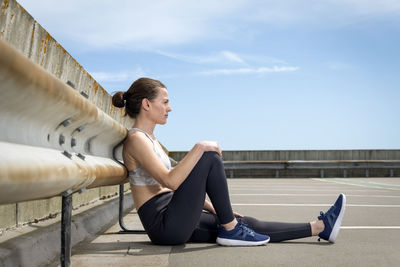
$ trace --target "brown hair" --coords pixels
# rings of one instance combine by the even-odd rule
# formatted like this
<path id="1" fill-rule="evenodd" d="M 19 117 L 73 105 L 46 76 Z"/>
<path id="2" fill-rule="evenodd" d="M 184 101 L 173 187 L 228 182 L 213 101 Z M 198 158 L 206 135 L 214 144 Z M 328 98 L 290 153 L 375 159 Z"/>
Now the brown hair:
<path id="1" fill-rule="evenodd" d="M 160 88 L 166 88 L 166 86 L 162 83 L 160 81 L 149 78 L 140 78 L 133 82 L 129 89 L 125 92 L 119 91 L 114 94 L 112 98 L 112 104 L 117 107 L 121 108 L 125 107 L 125 116 L 127 115 L 132 118 L 136 118 L 139 113 L 141 109 L 142 99 L 146 98 L 150 101 L 157 97 Z"/>

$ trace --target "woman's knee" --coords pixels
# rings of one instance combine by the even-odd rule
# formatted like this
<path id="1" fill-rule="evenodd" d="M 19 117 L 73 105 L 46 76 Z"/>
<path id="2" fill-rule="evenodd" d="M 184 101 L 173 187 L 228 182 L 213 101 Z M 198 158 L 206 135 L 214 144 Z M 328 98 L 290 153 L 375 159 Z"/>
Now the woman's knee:
<path id="1" fill-rule="evenodd" d="M 210 163 L 216 163 L 214 162 L 222 163 L 222 160 L 218 153 L 213 151 L 207 151 L 209 152 L 204 152 L 201 158 L 201 160 L 208 161 Z"/>

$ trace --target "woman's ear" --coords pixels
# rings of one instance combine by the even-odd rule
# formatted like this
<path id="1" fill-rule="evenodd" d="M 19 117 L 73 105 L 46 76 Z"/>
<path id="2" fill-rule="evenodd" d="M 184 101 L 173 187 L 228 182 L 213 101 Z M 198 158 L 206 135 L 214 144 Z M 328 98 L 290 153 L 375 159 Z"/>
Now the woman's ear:
<path id="1" fill-rule="evenodd" d="M 142 103 L 142 108 L 146 111 L 148 111 L 150 108 L 150 102 L 147 98 L 143 98 Z"/>

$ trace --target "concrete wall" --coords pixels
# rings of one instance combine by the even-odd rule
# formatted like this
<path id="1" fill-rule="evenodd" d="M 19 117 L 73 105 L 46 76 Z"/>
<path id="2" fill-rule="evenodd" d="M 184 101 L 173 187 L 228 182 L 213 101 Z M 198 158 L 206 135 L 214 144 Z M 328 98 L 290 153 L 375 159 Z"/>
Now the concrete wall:
<path id="1" fill-rule="evenodd" d="M 223 159 L 228 161 L 229 160 L 400 160 L 400 150 L 270 150 L 248 151 L 242 150 L 244 151 L 223 151 Z M 169 156 L 178 161 L 179 161 L 188 153 L 184 151 L 170 151 Z"/>
<path id="2" fill-rule="evenodd" d="M 223 151 L 223 159 L 226 161 L 240 161 L 275 160 L 279 161 L 292 160 L 400 160 L 400 150 L 284 150 L 280 151 Z M 291 178 L 317 177 L 321 177 L 321 169 L 314 168 L 304 169 L 279 169 L 278 174 L 276 169 L 263 169 L 255 168 L 253 169 L 244 169 L 226 170 L 227 177 L 236 178 L 266 178 L 270 177 Z M 324 169 L 323 177 L 367 177 L 367 170 L 359 168 L 350 169 L 346 169 L 346 173 L 341 167 L 331 169 Z M 368 171 L 368 177 L 383 177 L 400 176 L 400 169 L 396 168 L 391 169 L 387 168 L 370 168 Z M 169 156 L 179 161 L 188 153 L 180 151 L 178 152 L 169 152 Z"/>
<path id="3" fill-rule="evenodd" d="M 101 109 L 126 127 L 131 127 L 133 121 L 128 118 L 123 116 L 122 110 L 112 106 L 111 101 L 111 97 L 69 53 L 21 6 L 14 0 L 0 0 L 0 38 L 16 48 L 27 57 L 50 73 L 65 82 L 70 81 L 75 85 L 75 89 L 88 95 L 88 99 L 95 104 Z M 49 199 L 25 202 L 0 206 L 0 232 L 5 229 L 51 216 L 60 212 L 61 204 L 60 196 Z M 111 186 L 88 190 L 81 194 L 75 194 L 73 198 L 74 207 L 76 208 L 80 206 L 96 200 L 117 194 L 118 190 L 118 186 Z"/>

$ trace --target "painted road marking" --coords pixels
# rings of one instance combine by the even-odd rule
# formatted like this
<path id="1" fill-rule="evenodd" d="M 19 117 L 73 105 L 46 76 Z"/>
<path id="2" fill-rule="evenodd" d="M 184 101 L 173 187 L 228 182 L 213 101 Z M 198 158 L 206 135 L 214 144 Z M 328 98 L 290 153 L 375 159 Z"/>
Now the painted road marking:
<path id="1" fill-rule="evenodd" d="M 375 182 L 361 181 L 350 180 L 346 179 L 334 178 L 312 178 L 313 180 L 327 182 L 342 184 L 358 186 L 372 188 L 386 189 L 393 190 L 400 190 L 400 185 L 395 185 L 379 183 Z"/>
<path id="2" fill-rule="evenodd" d="M 400 229 L 400 226 L 341 226 L 340 229 L 370 229 L 368 230 L 377 229 Z"/>
<path id="3" fill-rule="evenodd" d="M 292 188 L 261 188 L 255 189 L 257 188 L 243 189 L 239 189 L 233 188 L 235 189 L 229 188 L 229 191 L 266 191 L 264 190 L 271 191 L 317 191 L 321 192 L 326 191 L 332 191 L 336 192 L 340 190 L 341 191 L 346 190 L 347 192 L 352 191 L 352 192 L 355 191 L 366 192 L 366 190 L 364 189 L 352 189 L 336 188 L 338 189 L 330 188 L 308 189 L 302 189 L 296 188 L 298 189 Z M 373 191 L 379 192 L 383 192 L 380 190 L 368 190 L 368 192 L 375 192 Z M 379 189 L 385 189 L 383 188 L 376 188 Z"/>
<path id="4" fill-rule="evenodd" d="M 230 205 L 235 206 L 285 206 L 292 207 L 290 206 L 297 207 L 313 207 L 328 206 L 332 206 L 332 204 L 300 204 L 274 203 L 256 203 L 258 204 L 250 203 L 235 203 Z M 400 205 L 389 205 L 369 204 L 346 204 L 346 207 L 371 207 L 378 208 L 376 207 L 383 208 L 400 208 Z"/>
<path id="5" fill-rule="evenodd" d="M 313 195 L 307 194 L 279 194 L 263 193 L 249 194 L 251 193 L 244 194 L 238 193 L 229 194 L 232 196 L 305 196 L 309 197 L 320 196 L 338 196 L 338 194 L 311 194 Z M 363 197 L 382 198 L 400 198 L 400 196 L 396 195 L 358 195 L 346 194 L 346 197 Z"/>

